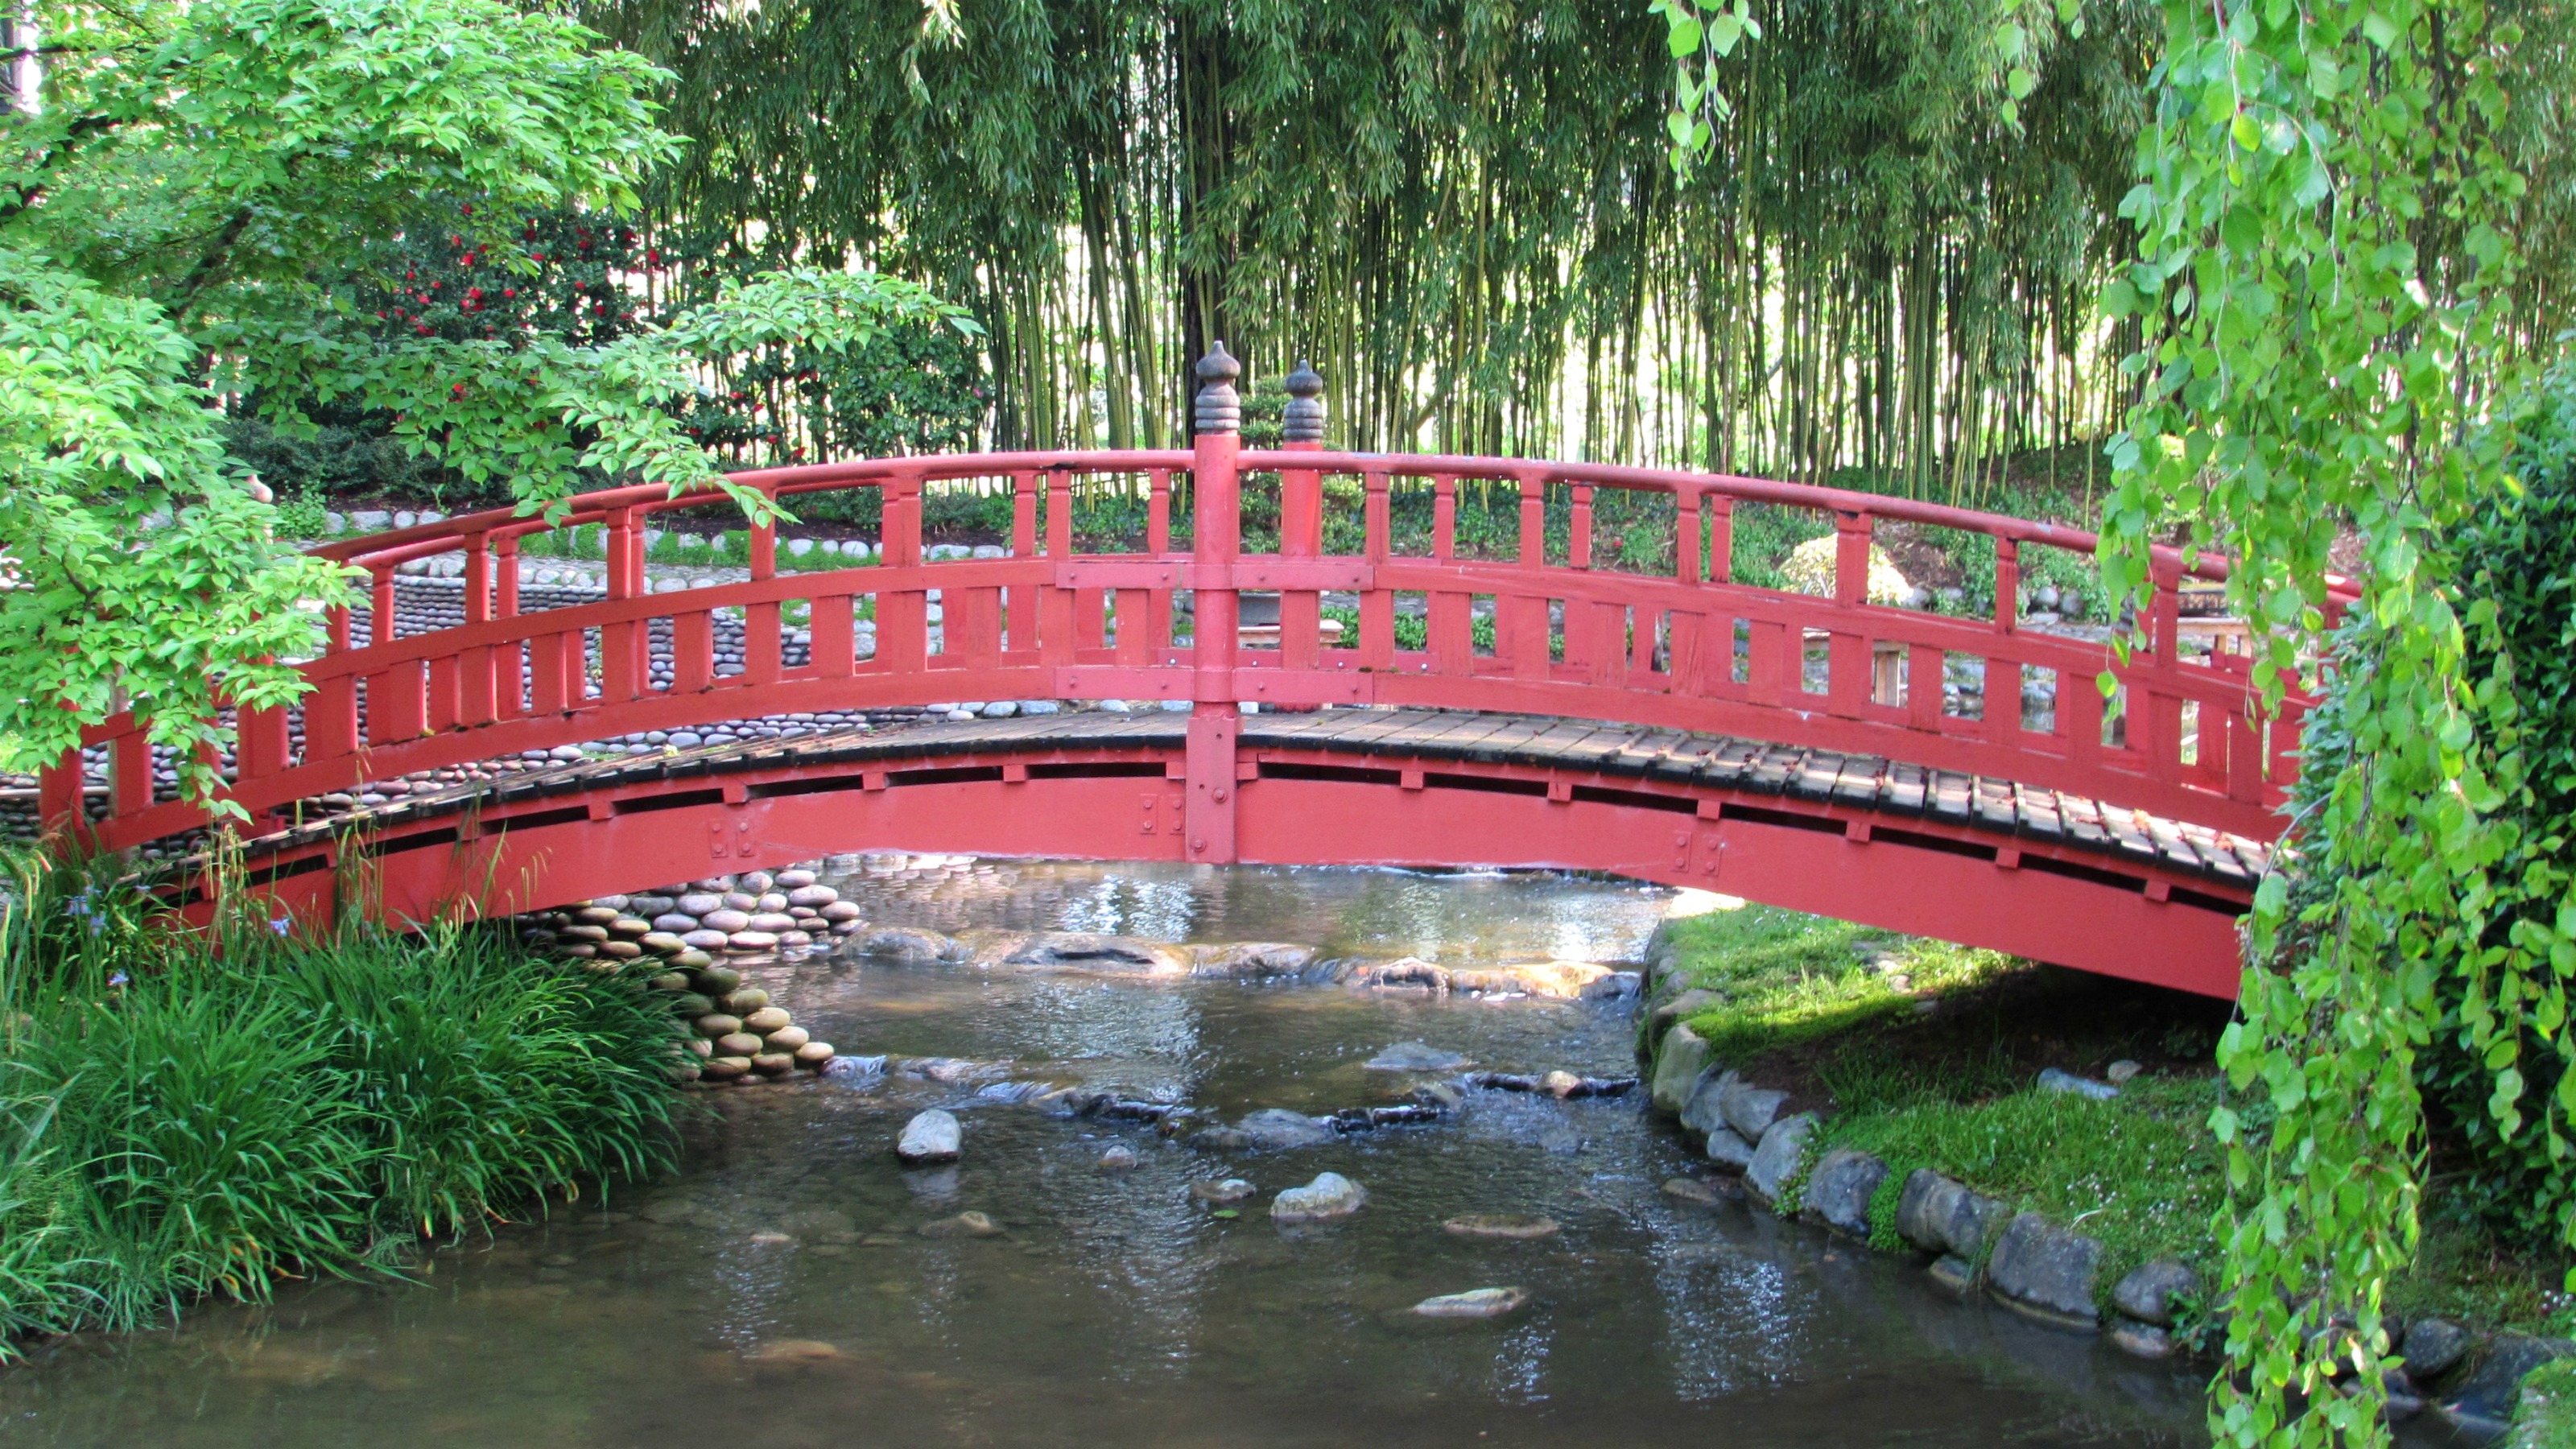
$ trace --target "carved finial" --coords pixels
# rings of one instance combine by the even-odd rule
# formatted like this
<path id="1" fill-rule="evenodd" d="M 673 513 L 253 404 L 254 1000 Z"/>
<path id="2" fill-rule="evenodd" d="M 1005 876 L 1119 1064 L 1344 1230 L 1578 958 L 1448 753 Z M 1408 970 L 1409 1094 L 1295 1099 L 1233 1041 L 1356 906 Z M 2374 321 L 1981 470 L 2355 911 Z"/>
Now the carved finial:
<path id="1" fill-rule="evenodd" d="M 1241 364 L 1228 354 L 1221 340 L 1213 343 L 1210 352 L 1197 363 L 1194 370 L 1201 384 L 1194 401 L 1194 431 L 1198 433 L 1233 433 L 1239 431 L 1241 418 L 1240 398 L 1232 384 L 1242 373 Z"/>
<path id="2" fill-rule="evenodd" d="M 1292 396 L 1283 413 L 1283 440 L 1287 442 L 1322 442 L 1325 411 L 1319 399 L 1324 386 L 1323 380 L 1307 360 L 1301 359 L 1296 368 L 1284 380 L 1284 388 Z"/>

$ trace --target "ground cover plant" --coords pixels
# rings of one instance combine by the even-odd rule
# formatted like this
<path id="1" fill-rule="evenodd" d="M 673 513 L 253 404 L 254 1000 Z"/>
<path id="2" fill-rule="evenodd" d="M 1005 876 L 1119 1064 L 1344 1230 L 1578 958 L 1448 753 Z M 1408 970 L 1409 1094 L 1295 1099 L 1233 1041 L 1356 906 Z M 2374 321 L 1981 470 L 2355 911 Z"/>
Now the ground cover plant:
<path id="1" fill-rule="evenodd" d="M 1907 1173 L 1924 1166 L 2103 1241 L 2106 1257 L 2096 1282 L 2105 1293 L 2127 1269 L 2154 1257 L 2175 1257 L 2214 1277 L 2223 1259 L 2227 1155 L 2211 1119 L 2223 1107 L 2257 1140 L 2271 1120 L 2266 1094 L 2235 1090 L 2213 1062 L 2214 1045 L 2232 1016 L 2226 1003 L 1774 908 L 1747 906 L 1669 922 L 1679 989 L 1703 989 L 1719 997 L 1686 1017 L 1716 1059 L 1826 1115 L 1809 1157 L 1843 1145 L 1874 1153 L 1892 1169 L 1871 1209 L 1878 1246 L 1895 1249 L 1894 1210 Z M 2576 1303 L 2555 1288 L 2571 1261 L 2546 1232 L 2519 1231 L 2494 1209 L 2490 1176 L 2467 1165 L 2468 1141 L 2454 1132 L 2437 1136 L 2427 1194 L 2421 1251 L 2389 1285 L 2389 1305 L 2408 1315 L 2437 1314 L 2488 1327 L 2556 1335 L 2576 1332 Z M 2123 1059 L 2140 1069 L 2110 1101 L 2038 1086 L 2048 1067 L 2098 1080 Z M 2221 1320 L 2201 1316 L 2185 1324 L 2185 1336 L 2215 1350 Z"/>
<path id="2" fill-rule="evenodd" d="M 363 929 L 305 942 L 237 918 L 211 934 L 172 932 L 112 869 L 10 854 L 0 893 L 0 1358 L 25 1333 L 145 1326 L 206 1295 L 261 1299 L 279 1277 L 395 1273 L 420 1235 L 470 1232 L 496 1215 L 542 1212 L 549 1197 L 603 1191 L 671 1164 L 678 1096 L 668 1073 L 679 1047 L 675 1019 L 634 980 L 535 958 L 492 930 L 442 925 L 414 937 Z"/>

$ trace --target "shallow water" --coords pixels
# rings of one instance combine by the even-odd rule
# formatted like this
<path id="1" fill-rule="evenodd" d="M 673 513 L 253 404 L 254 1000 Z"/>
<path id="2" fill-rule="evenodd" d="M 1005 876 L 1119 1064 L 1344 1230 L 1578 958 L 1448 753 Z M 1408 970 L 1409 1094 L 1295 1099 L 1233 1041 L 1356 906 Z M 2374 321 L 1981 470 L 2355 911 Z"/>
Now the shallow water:
<path id="1" fill-rule="evenodd" d="M 1067 1121 L 970 1099 L 973 1088 L 884 1079 L 868 1087 L 810 1080 L 708 1094 L 682 1176 L 430 1258 L 416 1287 L 321 1286 L 262 1308 L 206 1308 L 173 1333 L 65 1341 L 0 1376 L 0 1443 L 48 1446 L 760 1445 L 1649 1445 L 2176 1446 L 2203 1444 L 2199 1379 L 1946 1297 L 1917 1271 L 1738 1207 L 1700 1209 L 1659 1192 L 1692 1156 L 1634 1102 L 1475 1093 L 1458 1119 L 1277 1153 L 1215 1154 L 1165 1142 L 1150 1127 Z M 1392 1100 L 1414 1081 L 1359 1066 L 1387 1043 L 1419 1039 L 1505 1071 L 1632 1072 L 1631 1019 L 1618 1004 L 1456 1000 L 1325 988 L 1009 976 L 821 961 L 755 972 L 802 1025 L 849 1051 L 1011 1059 L 1015 1076 L 1084 1081 L 1236 1115 L 1261 1106 L 1319 1111 Z M 1184 940 L 1309 940 L 1337 954 L 1416 954 L 1439 961 L 1632 957 L 1665 903 L 1653 889 L 1553 876 L 1430 877 L 1380 872 L 983 864 L 856 876 L 841 883 L 873 921 L 1100 930 Z M 1268 1197 L 1331 1169 L 1364 1183 L 1372 1201 L 1346 1224 L 1289 1231 L 1268 1220 Z M 889 1146 L 909 1113 L 955 1106 L 967 1124 L 965 1160 L 949 1170 L 899 1167 Z M 1403 1311 L 1424 1297 L 1496 1284 L 1527 1287 L 1532 1304 L 1498 1323 L 1428 1323 Z M 1468 1212 L 1546 1214 L 1564 1231 L 1534 1243 L 1462 1240 L 1440 1224 Z M 1230 1220 L 1189 1198 L 1190 1181 L 1233 1174 L 1261 1188 Z M 926 1239 L 916 1228 L 964 1208 L 988 1212 L 1006 1231 L 996 1239 Z M 1124 1175 L 1097 1165 L 1113 1141 L 1143 1159 Z"/>

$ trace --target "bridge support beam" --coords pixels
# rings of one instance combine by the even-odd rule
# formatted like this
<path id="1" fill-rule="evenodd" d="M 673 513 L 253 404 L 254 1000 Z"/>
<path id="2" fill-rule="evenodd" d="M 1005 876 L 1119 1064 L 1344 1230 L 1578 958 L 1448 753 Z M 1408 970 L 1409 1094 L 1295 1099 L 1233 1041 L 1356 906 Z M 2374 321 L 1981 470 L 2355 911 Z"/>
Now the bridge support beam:
<path id="1" fill-rule="evenodd" d="M 1237 769 L 1240 714 L 1233 702 L 1196 704 L 1190 720 L 1185 747 L 1186 794 L 1184 811 L 1186 858 L 1195 864 L 1232 864 L 1239 859 L 1237 841 Z"/>

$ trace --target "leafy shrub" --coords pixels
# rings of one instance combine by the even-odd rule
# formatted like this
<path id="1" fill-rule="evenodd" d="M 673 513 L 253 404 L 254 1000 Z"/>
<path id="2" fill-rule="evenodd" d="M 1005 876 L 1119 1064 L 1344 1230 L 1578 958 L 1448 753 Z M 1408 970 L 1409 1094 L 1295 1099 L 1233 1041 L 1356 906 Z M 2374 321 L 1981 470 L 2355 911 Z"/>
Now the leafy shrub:
<path id="1" fill-rule="evenodd" d="M 2576 367 L 2554 371 L 2520 418 L 2521 491 L 2488 497 L 2450 542 L 2457 559 L 2453 603 L 2467 626 L 2467 676 L 2477 686 L 2486 749 L 2479 767 L 2497 794 L 2485 807 L 2501 853 L 2485 872 L 2497 891 L 2482 944 L 2495 954 L 2550 950 L 2546 942 L 2576 881 L 2567 856 L 2576 835 Z M 2568 1067 L 2576 1042 L 2562 1013 L 2546 1000 L 2518 1003 L 2500 992 L 2498 961 L 2490 960 L 2443 973 L 2435 987 L 2443 1016 L 2418 1065 L 2438 1158 L 2469 1168 L 2444 1195 L 2515 1241 L 2576 1241 L 2576 1165 L 2568 1151 Z M 2499 1071 L 2509 1068 L 2519 1096 L 2499 1090 Z M 2571 963 L 2560 958 L 2555 973 L 2563 979 Z"/>

